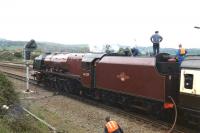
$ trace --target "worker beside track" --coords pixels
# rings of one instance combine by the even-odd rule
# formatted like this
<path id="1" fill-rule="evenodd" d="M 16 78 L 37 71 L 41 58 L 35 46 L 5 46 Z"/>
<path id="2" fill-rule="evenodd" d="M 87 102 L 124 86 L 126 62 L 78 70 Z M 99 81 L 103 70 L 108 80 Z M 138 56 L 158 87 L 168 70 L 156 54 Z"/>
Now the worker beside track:
<path id="1" fill-rule="evenodd" d="M 116 121 L 110 120 L 110 117 L 109 116 L 105 118 L 106 122 L 107 122 L 105 126 L 104 133 L 123 133 L 123 131 L 119 125 L 118 125 Z"/>

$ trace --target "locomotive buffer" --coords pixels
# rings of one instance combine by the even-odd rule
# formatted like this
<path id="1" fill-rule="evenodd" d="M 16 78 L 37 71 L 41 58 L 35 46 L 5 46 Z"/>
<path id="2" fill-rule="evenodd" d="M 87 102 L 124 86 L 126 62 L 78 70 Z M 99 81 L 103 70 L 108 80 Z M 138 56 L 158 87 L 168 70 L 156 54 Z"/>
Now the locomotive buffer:
<path id="1" fill-rule="evenodd" d="M 36 44 L 35 40 L 31 39 L 33 40 L 31 40 L 26 44 L 24 46 L 24 60 L 26 67 L 26 91 L 24 92 L 30 92 L 29 85 L 29 62 L 31 54 L 31 52 L 37 48 L 37 44 Z"/>

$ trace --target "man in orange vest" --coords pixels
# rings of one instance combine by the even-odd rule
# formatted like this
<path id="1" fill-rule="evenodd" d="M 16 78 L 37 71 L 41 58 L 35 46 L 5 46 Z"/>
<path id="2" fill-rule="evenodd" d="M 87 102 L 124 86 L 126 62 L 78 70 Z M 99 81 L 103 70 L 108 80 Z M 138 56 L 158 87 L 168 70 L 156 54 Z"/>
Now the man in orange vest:
<path id="1" fill-rule="evenodd" d="M 183 46 L 180 44 L 179 43 L 179 48 L 176 55 L 178 60 L 178 63 L 181 64 L 181 63 L 184 59 L 184 58 L 187 53 L 186 49 L 181 47 Z"/>
<path id="2" fill-rule="evenodd" d="M 111 121 L 109 116 L 105 118 L 106 122 L 107 122 L 105 126 L 104 133 L 123 133 L 123 131 L 119 125 L 117 124 L 118 123 L 112 120 Z"/>

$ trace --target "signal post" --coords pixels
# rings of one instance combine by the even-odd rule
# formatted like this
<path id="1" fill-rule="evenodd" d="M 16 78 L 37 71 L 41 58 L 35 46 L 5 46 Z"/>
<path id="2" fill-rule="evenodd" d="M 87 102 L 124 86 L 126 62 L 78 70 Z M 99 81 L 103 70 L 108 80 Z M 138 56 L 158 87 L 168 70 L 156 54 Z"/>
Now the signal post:
<path id="1" fill-rule="evenodd" d="M 33 40 L 31 40 L 26 44 L 24 46 L 24 60 L 26 68 L 26 88 L 25 92 L 30 92 L 29 85 L 29 64 L 31 53 L 31 52 L 37 48 L 37 44 L 36 44 L 35 40 L 31 39 Z"/>

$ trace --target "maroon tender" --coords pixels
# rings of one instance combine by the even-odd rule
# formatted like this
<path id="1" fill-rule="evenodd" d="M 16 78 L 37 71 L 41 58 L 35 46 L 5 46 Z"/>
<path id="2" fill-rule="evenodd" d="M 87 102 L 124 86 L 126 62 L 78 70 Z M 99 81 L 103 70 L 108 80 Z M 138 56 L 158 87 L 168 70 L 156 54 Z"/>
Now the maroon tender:
<path id="1" fill-rule="evenodd" d="M 149 99 L 161 101 L 165 101 L 166 100 L 168 95 L 173 95 L 171 89 L 173 89 L 170 84 L 174 84 L 174 81 L 177 81 L 173 75 L 167 75 L 161 74 L 157 71 L 156 64 L 156 58 L 152 57 L 125 57 L 109 56 L 105 56 L 97 63 L 96 68 L 96 87 L 99 88 L 112 91 L 130 95 L 135 96 L 141 97 Z"/>

